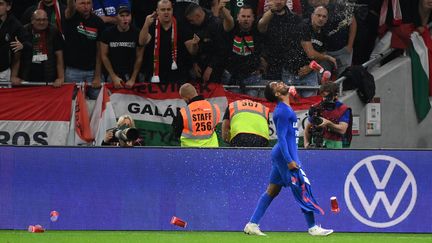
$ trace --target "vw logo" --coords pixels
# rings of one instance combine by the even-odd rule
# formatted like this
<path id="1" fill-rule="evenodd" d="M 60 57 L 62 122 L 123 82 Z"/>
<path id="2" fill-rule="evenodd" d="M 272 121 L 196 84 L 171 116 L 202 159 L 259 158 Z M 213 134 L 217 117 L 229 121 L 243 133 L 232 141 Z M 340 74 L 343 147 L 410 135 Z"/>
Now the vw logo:
<path id="1" fill-rule="evenodd" d="M 416 202 L 417 194 L 417 187 L 415 179 L 409 168 L 401 161 L 393 157 L 382 155 L 374 155 L 366 158 L 357 163 L 351 170 L 346 179 L 344 187 L 344 192 L 346 204 L 349 210 L 355 218 L 364 224 L 372 227 L 381 228 L 385 228 L 393 226 L 404 220 L 412 211 Z M 376 215 L 376 210 L 381 204 L 387 213 L 386 220 L 378 219 L 373 215 Z M 394 195 L 389 200 L 387 187 L 397 188 L 395 190 L 391 190 Z M 378 173 L 376 168 L 381 168 L 383 173 Z M 400 203 L 409 200 L 409 203 Z M 358 179 L 362 175 L 362 180 Z M 369 189 L 370 191 L 364 190 Z"/>

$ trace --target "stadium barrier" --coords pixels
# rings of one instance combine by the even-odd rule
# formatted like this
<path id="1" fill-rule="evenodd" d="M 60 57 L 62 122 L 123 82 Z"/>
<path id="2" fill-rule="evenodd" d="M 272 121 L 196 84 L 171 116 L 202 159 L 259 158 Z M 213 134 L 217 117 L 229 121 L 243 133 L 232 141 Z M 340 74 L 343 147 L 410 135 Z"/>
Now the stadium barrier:
<path id="1" fill-rule="evenodd" d="M 192 149 L 170 148 L 133 148 L 0 146 L 0 229 L 26 229 L 28 225 L 40 224 L 49 230 L 185 230 L 169 224 L 174 215 L 188 222 L 186 230 L 209 231 L 241 231 L 252 213 L 258 199 L 266 187 L 271 166 L 269 149 Z M 300 150 L 304 170 L 311 182 L 314 194 L 326 214 L 316 217 L 319 223 L 338 232 L 432 232 L 432 218 L 430 212 L 432 182 L 430 178 L 432 150 Z M 306 225 L 303 216 L 289 189 L 285 189 L 273 202 L 261 222 L 263 231 L 305 231 Z M 339 200 L 340 214 L 330 212 L 330 199 L 334 195 Z M 57 222 L 51 222 L 49 214 L 53 209 L 61 213 Z"/>

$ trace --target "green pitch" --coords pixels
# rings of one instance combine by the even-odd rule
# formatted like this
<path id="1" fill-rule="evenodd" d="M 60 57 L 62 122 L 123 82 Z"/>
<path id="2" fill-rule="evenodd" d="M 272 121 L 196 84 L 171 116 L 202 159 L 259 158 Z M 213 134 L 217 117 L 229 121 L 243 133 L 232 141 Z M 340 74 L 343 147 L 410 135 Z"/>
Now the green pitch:
<path id="1" fill-rule="evenodd" d="M 198 232 L 180 231 L 176 232 L 158 231 L 49 231 L 42 233 L 30 233 L 26 231 L 13 231 L 5 230 L 0 232 L 0 242 L 3 243 L 52 243 L 124 243 L 144 242 L 149 243 L 157 242 L 164 243 L 177 242 L 198 243 L 243 243 L 256 242 L 263 243 L 267 242 L 276 243 L 280 242 L 299 243 L 319 242 L 342 243 L 358 242 L 359 243 L 374 243 L 378 242 L 389 243 L 394 243 L 407 242 L 411 243 L 432 242 L 432 234 L 411 234 L 367 233 L 335 233 L 326 237 L 314 237 L 310 236 L 306 233 L 288 232 L 268 232 L 268 236 L 264 237 L 252 236 L 246 235 L 241 232 Z"/>

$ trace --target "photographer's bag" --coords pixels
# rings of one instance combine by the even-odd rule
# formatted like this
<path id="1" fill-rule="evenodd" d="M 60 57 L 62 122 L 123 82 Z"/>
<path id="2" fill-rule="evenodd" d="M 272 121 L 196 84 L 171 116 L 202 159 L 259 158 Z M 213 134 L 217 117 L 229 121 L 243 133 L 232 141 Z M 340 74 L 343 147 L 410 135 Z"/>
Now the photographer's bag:
<path id="1" fill-rule="evenodd" d="M 361 101 L 366 104 L 370 102 L 375 95 L 375 82 L 374 78 L 363 66 L 359 65 L 355 65 L 347 68 L 341 75 L 346 77 L 346 79 L 343 83 L 343 90 L 350 90 L 357 89 L 357 93 Z"/>

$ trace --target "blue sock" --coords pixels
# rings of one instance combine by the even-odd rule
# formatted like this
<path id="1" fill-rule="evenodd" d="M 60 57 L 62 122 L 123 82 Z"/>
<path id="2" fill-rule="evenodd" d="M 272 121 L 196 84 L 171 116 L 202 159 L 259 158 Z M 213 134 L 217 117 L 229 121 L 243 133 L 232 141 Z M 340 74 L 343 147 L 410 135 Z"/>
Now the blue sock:
<path id="1" fill-rule="evenodd" d="M 303 211 L 308 227 L 309 228 L 310 228 L 316 225 L 315 221 L 314 214 L 312 211 L 306 212 L 308 211 Z"/>
<path id="2" fill-rule="evenodd" d="M 273 199 L 271 196 L 269 196 L 265 191 L 261 196 L 259 200 L 256 208 L 250 220 L 250 222 L 255 223 L 257 224 L 263 216 L 268 207 L 271 203 Z"/>

